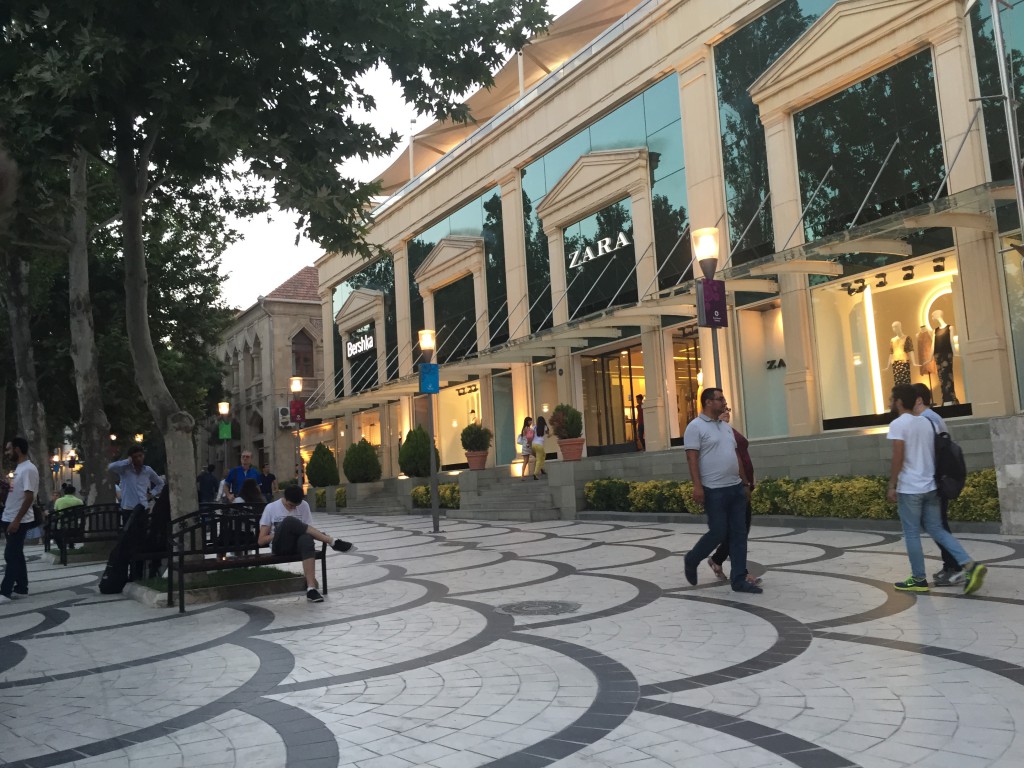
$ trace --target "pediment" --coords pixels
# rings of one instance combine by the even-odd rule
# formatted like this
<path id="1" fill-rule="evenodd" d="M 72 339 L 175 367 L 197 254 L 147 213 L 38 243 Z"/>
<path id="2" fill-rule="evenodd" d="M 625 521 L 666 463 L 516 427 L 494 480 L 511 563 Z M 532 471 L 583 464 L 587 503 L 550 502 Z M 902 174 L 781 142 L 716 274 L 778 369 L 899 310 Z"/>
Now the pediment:
<path id="1" fill-rule="evenodd" d="M 485 254 L 484 241 L 481 237 L 448 236 L 438 242 L 415 272 L 413 277 L 421 292 L 425 290 L 433 292 L 468 274 L 483 273 L 485 266 Z"/>
<path id="2" fill-rule="evenodd" d="M 384 295 L 381 291 L 367 288 L 357 288 L 351 293 L 335 316 L 335 323 L 342 333 L 358 328 L 384 314 Z"/>
<path id="3" fill-rule="evenodd" d="M 630 190 L 639 183 L 649 185 L 648 152 L 646 148 L 627 149 L 592 152 L 579 158 L 552 188 L 537 207 L 537 212 L 544 223 L 545 229 L 567 226 L 608 204 L 629 196 Z"/>
<path id="4" fill-rule="evenodd" d="M 957 3 L 947 0 L 839 0 L 802 35 L 747 89 L 753 100 L 760 108 L 762 119 L 777 112 L 791 112 L 822 99 L 907 56 L 926 47 L 953 25 L 964 23 L 956 14 Z"/>

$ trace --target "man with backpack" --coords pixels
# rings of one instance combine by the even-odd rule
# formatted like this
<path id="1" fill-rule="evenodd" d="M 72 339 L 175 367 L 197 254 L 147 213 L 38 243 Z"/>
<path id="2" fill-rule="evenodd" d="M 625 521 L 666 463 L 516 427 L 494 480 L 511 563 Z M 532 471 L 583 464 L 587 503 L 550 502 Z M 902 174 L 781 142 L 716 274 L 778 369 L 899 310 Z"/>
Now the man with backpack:
<path id="1" fill-rule="evenodd" d="M 919 395 L 911 384 L 901 384 L 892 388 L 891 405 L 897 417 L 889 426 L 888 439 L 894 444 L 887 498 L 896 503 L 912 572 L 909 578 L 893 584 L 897 591 L 927 593 L 929 589 L 920 537 L 922 526 L 940 546 L 945 547 L 964 572 L 964 593 L 971 594 L 981 587 L 987 571 L 986 566 L 973 561 L 956 538 L 942 527 L 940 497 L 936 480 L 936 431 L 928 418 L 913 414 Z"/>

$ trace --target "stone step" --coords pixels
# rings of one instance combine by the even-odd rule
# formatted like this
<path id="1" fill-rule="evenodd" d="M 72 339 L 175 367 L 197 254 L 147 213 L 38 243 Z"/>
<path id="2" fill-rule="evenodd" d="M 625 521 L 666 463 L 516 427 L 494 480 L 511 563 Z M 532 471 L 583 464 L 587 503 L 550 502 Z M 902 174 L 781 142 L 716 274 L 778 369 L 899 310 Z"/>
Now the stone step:
<path id="1" fill-rule="evenodd" d="M 469 509 L 447 510 L 447 519 L 526 522 L 536 522 L 560 519 L 559 511 L 549 508 L 533 508 L 520 510 L 503 507 L 502 508 L 480 509 L 481 510 Z"/>

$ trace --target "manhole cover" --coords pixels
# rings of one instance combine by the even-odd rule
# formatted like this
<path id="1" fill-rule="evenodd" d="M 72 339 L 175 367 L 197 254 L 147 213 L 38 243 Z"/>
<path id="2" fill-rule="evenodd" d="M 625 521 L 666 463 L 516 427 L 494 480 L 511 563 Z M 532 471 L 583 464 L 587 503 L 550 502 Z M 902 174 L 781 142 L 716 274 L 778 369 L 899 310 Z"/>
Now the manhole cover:
<path id="1" fill-rule="evenodd" d="M 580 609 L 581 604 L 567 601 L 537 600 L 535 601 L 526 601 L 499 606 L 497 611 L 511 615 L 530 616 L 553 615 L 573 613 Z"/>

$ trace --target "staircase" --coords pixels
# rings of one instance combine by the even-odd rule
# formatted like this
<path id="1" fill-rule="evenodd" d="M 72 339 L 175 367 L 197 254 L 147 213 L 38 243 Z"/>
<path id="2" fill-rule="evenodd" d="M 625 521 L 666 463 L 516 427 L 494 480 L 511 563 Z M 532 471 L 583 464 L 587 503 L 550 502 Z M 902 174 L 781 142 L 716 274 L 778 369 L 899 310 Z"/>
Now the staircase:
<path id="1" fill-rule="evenodd" d="M 459 510 L 447 510 L 447 519 L 468 519 L 498 521 L 536 522 L 560 518 L 560 512 L 554 505 L 547 478 L 542 476 L 540 480 L 534 480 L 529 476 L 524 480 L 517 477 L 510 477 L 508 467 L 503 468 L 460 473 L 459 477 L 461 498 Z"/>
<path id="2" fill-rule="evenodd" d="M 357 500 L 348 501 L 346 507 L 338 510 L 337 514 L 358 515 L 405 515 L 410 514 L 411 510 L 402 505 L 393 492 L 385 491 Z"/>

